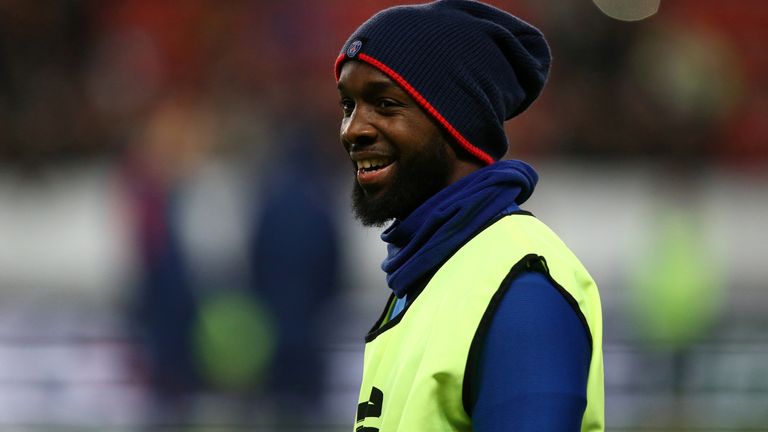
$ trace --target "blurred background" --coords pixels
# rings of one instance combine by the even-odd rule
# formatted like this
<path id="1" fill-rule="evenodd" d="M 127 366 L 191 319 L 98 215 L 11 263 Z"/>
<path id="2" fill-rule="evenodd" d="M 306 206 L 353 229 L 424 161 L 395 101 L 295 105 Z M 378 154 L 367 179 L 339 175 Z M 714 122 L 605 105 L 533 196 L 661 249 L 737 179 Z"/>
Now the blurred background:
<path id="1" fill-rule="evenodd" d="M 378 230 L 361 228 L 350 215 L 348 197 L 353 174 L 338 141 L 339 109 L 331 65 L 348 34 L 370 15 L 394 2 L 379 0 L 278 1 L 0 0 L 0 431 L 122 431 L 177 430 L 348 431 L 355 415 L 364 337 L 389 295 L 379 264 L 386 254 Z M 598 280 L 603 299 L 605 329 L 606 416 L 609 430 L 678 430 L 768 431 L 768 49 L 768 2 L 761 0 L 579 0 L 489 1 L 538 25 L 550 39 L 555 62 L 547 89 L 527 113 L 509 122 L 510 157 L 529 161 L 542 178 L 527 207 L 561 234 Z"/>

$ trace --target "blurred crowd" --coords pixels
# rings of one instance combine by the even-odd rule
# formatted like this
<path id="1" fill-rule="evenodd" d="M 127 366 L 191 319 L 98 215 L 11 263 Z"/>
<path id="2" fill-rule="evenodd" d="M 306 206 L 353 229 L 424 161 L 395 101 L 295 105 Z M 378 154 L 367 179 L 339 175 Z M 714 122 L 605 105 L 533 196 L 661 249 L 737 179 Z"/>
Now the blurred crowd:
<path id="1" fill-rule="evenodd" d="M 321 125 L 315 140 L 331 161 L 339 162 L 332 129 L 339 116 L 329 66 L 348 33 L 364 18 L 393 2 L 371 0 L 353 5 L 339 0 L 327 1 L 320 5 L 298 0 L 276 2 L 192 0 L 181 2 L 67 0 L 51 4 L 10 0 L 0 4 L 0 143 L 0 161 L 23 170 L 74 159 L 142 155 L 163 169 L 182 172 L 208 151 L 244 154 L 268 146 L 276 124 L 298 122 Z M 571 2 L 509 0 L 492 2 L 540 25 L 550 39 L 555 58 L 550 85 L 535 109 L 509 125 L 513 155 L 608 157 L 612 158 L 661 157 L 694 158 L 718 164 L 758 165 L 766 163 L 768 133 L 761 121 L 766 112 L 766 73 L 768 65 L 763 47 L 766 6 L 758 0 L 734 2 L 682 0 L 662 3 L 660 13 L 645 21 L 630 23 L 607 19 L 589 1 Z"/>
<path id="2" fill-rule="evenodd" d="M 60 168 L 104 164 L 120 196 L 136 266 L 123 312 L 127 331 L 137 343 L 126 368 L 151 390 L 157 412 L 148 415 L 153 421 L 183 423 L 192 415 L 185 396 L 205 389 L 231 393 L 245 403 L 268 395 L 276 419 L 310 416 L 324 387 L 323 358 L 329 324 L 344 313 L 343 241 L 338 194 L 352 180 L 337 135 L 340 112 L 331 65 L 349 32 L 392 0 L 342 1 L 191 0 L 172 2 L 145 0 L 64 0 L 52 2 L 0 1 L 0 171 L 23 183 L 36 184 Z M 675 185 L 691 183 L 714 168 L 762 175 L 768 167 L 768 60 L 766 53 L 768 3 L 760 0 L 663 0 L 658 14 L 641 22 L 621 22 L 606 17 L 589 1 L 498 0 L 490 2 L 536 24 L 547 35 L 554 54 L 552 74 L 542 96 L 526 114 L 507 123 L 511 158 L 599 162 L 618 166 L 645 163 Z M 215 249 L 219 238 L 236 239 L 226 253 L 192 250 L 181 234 L 190 209 L 190 186 L 217 163 L 236 173 L 243 186 L 235 195 L 195 204 L 204 217 L 193 233 L 199 244 Z M 215 213 L 222 201 L 240 210 L 237 231 Z M 654 285 L 654 280 L 637 280 L 637 285 Z"/>

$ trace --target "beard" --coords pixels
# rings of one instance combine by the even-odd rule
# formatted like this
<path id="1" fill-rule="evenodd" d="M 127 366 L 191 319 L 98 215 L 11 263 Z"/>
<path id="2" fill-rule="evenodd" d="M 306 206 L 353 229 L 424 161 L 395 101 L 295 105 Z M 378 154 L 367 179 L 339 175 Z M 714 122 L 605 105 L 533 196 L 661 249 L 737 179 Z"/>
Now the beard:
<path id="1" fill-rule="evenodd" d="M 425 201 L 448 185 L 450 174 L 450 162 L 447 148 L 448 144 L 444 142 L 438 142 L 434 145 L 428 146 L 426 151 L 414 153 L 406 159 L 400 159 L 391 183 L 383 193 L 377 193 L 368 194 L 355 180 L 352 192 L 352 205 L 355 216 L 363 225 L 380 227 L 393 219 L 404 219 Z"/>

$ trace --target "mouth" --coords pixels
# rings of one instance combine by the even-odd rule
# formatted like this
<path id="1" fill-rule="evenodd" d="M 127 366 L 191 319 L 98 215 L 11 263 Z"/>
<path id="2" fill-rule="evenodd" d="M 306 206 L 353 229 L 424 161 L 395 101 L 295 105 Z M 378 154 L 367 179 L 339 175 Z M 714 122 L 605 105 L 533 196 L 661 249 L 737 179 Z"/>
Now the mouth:
<path id="1" fill-rule="evenodd" d="M 377 157 L 358 160 L 354 162 L 357 170 L 356 175 L 357 182 L 363 187 L 381 185 L 386 182 L 393 172 L 395 163 L 394 159 L 386 157 Z"/>

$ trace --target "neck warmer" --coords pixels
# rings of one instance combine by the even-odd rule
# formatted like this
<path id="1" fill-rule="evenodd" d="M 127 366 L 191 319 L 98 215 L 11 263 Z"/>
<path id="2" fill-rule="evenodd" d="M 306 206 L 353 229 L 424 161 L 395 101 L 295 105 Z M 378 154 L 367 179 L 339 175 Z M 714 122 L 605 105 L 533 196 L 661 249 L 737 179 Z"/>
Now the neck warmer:
<path id="1" fill-rule="evenodd" d="M 533 191 L 539 177 L 532 167 L 522 161 L 506 160 L 486 166 L 464 177 L 445 188 L 427 200 L 403 220 L 396 220 L 382 233 L 381 238 L 387 243 L 388 255 L 382 263 L 382 268 L 387 274 L 387 283 L 397 297 L 402 298 L 416 281 L 440 265 L 468 240 L 488 224 L 499 217 L 517 210 L 519 205 L 526 201 Z"/>

